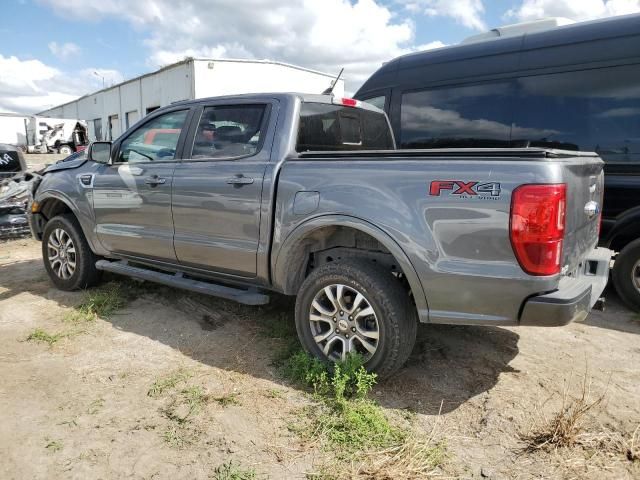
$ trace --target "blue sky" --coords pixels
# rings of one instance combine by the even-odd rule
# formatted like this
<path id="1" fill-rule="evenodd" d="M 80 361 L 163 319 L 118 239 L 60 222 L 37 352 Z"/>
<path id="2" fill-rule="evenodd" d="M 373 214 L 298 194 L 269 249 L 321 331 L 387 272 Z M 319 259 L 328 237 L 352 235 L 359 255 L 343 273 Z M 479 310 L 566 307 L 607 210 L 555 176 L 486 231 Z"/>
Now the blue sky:
<path id="1" fill-rule="evenodd" d="M 239 58 L 267 58 L 332 72 L 344 66 L 348 90 L 354 91 L 382 62 L 411 51 L 453 44 L 490 27 L 548 16 L 564 16 L 577 21 L 639 11 L 640 0 L 230 0 L 193 0 L 186 2 L 167 0 L 5 0 L 1 5 L 2 20 L 0 28 L 0 111 L 35 111 L 67 101 L 101 87 L 103 80 L 92 72 L 98 71 L 108 85 L 149 71 L 188 56 Z"/>

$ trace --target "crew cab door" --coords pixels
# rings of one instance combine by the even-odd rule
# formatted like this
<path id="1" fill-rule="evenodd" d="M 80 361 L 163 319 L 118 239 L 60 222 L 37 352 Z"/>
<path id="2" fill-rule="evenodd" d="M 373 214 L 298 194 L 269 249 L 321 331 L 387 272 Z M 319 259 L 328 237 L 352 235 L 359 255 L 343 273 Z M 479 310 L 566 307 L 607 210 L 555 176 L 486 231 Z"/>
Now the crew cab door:
<path id="1" fill-rule="evenodd" d="M 263 179 L 270 159 L 270 142 L 266 142 L 267 122 L 273 105 L 267 102 L 263 103 L 257 102 L 246 103 L 234 101 L 233 103 L 213 103 L 205 105 L 195 112 L 183 160 L 176 168 L 174 175 L 172 205 L 175 231 L 174 246 L 178 261 L 184 265 L 236 276 L 256 277 Z"/>
<path id="2" fill-rule="evenodd" d="M 164 260 L 175 262 L 176 258 L 173 246 L 173 222 L 171 208 L 171 195 L 173 172 L 181 156 L 189 109 L 177 109 L 154 116 L 113 145 L 112 164 L 104 165 L 93 180 L 93 195 L 97 236 L 107 250 L 124 255 Z"/>

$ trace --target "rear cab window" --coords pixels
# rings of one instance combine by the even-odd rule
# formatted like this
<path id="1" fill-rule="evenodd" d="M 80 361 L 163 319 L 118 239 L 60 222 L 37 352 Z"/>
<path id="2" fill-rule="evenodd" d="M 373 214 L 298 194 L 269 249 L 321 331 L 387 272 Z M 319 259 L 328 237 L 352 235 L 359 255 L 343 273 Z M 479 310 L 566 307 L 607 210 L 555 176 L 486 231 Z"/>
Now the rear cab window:
<path id="1" fill-rule="evenodd" d="M 374 150 L 390 150 L 394 149 L 393 137 L 386 117 L 384 113 L 371 110 L 324 103 L 304 102 L 301 109 L 297 145 L 297 152 L 314 151 Z"/>

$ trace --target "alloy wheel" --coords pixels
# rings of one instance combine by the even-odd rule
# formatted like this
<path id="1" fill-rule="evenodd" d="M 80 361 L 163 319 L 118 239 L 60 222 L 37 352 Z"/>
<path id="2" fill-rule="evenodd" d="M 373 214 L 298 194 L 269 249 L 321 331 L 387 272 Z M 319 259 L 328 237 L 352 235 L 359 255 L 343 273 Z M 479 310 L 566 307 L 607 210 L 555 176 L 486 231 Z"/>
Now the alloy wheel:
<path id="1" fill-rule="evenodd" d="M 325 287 L 316 294 L 311 305 L 309 319 L 312 334 L 316 343 L 327 358 L 333 361 L 345 360 L 347 354 L 354 353 L 360 354 L 366 361 L 374 355 L 378 346 L 380 335 L 380 329 L 377 316 L 369 300 L 360 292 L 354 288 L 341 284 L 333 284 Z"/>

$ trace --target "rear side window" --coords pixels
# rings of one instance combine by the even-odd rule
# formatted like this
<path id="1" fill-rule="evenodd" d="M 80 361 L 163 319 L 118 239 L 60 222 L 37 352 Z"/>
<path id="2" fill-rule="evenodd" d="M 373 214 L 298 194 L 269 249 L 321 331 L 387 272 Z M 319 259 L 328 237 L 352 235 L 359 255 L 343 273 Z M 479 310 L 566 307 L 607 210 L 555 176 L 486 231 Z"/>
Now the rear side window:
<path id="1" fill-rule="evenodd" d="M 512 82 L 497 82 L 484 84 L 410 92 L 402 95 L 401 114 L 401 148 L 458 148 L 479 147 L 496 148 L 509 146 L 514 89 Z"/>
<path id="2" fill-rule="evenodd" d="M 303 103 L 301 110 L 297 147 L 297 152 L 310 151 L 370 150 L 385 150 L 394 148 L 391 132 L 385 115 L 367 110 L 320 103 Z"/>
<path id="3" fill-rule="evenodd" d="M 262 129 L 266 106 L 262 105 L 248 105 L 211 106 L 204 108 L 194 140 L 192 151 L 192 158 L 234 158 L 254 155 L 259 149 L 262 136 Z"/>

